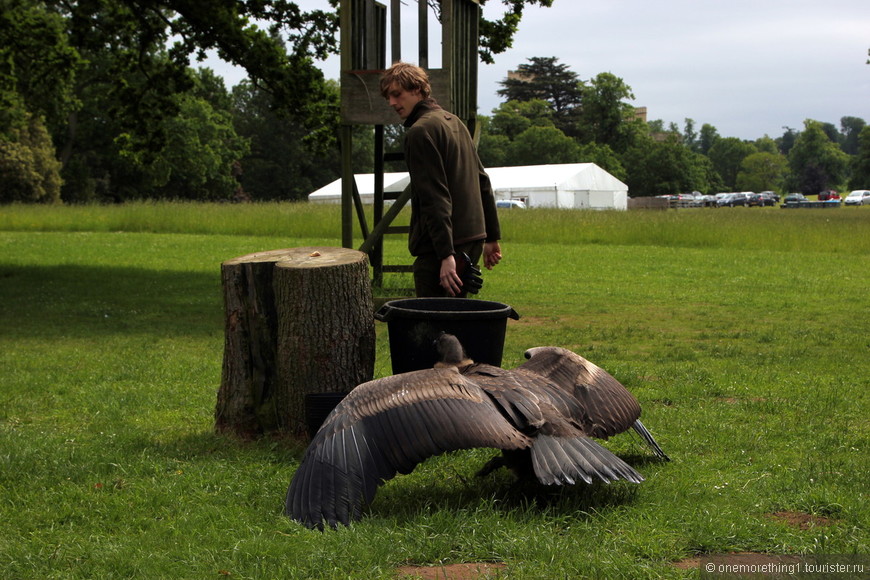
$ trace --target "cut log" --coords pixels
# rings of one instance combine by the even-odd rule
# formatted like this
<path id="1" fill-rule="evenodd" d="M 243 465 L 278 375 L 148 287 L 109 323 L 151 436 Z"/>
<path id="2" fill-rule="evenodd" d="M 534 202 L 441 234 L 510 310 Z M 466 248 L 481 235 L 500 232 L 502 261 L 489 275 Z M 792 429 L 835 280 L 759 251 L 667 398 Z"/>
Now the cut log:
<path id="1" fill-rule="evenodd" d="M 247 438 L 277 431 L 298 435 L 305 434 L 305 394 L 347 392 L 357 385 L 372 379 L 375 355 L 375 332 L 367 255 L 352 249 L 326 247 L 303 247 L 255 253 L 225 261 L 221 266 L 225 311 L 225 343 L 222 376 L 215 413 L 215 430 Z"/>

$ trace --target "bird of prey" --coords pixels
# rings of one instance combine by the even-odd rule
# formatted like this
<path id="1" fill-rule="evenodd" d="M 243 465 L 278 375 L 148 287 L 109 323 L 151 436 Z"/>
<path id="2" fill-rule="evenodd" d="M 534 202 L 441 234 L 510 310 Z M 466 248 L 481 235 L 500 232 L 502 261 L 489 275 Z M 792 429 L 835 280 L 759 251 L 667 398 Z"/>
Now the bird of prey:
<path id="1" fill-rule="evenodd" d="M 372 501 L 379 486 L 399 473 L 408 474 L 425 459 L 448 451 L 482 447 L 502 450 L 502 454 L 483 467 L 482 475 L 504 465 L 520 476 L 534 476 L 541 484 L 556 485 L 624 480 L 639 484 L 644 478 L 633 468 L 591 438 L 605 439 L 633 427 L 661 458 L 668 458 L 639 420 L 640 406 L 632 394 L 607 372 L 569 350 L 557 347 L 539 347 L 526 350 L 527 362 L 511 370 L 470 361 L 456 337 L 443 333 L 435 342 L 440 357 L 434 368 L 402 373 L 358 385 L 333 410 L 310 443 L 288 489 L 284 513 L 310 528 L 336 527 L 361 518 L 363 506 Z"/>

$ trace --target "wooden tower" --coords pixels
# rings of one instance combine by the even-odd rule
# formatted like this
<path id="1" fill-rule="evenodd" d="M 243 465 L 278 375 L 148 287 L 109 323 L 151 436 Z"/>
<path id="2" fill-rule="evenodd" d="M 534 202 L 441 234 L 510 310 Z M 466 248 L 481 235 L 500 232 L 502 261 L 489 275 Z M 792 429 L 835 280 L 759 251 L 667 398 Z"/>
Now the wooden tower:
<path id="1" fill-rule="evenodd" d="M 460 117 L 474 135 L 476 125 L 479 22 L 480 10 L 478 0 L 439 0 L 442 47 L 440 69 L 429 68 L 429 13 L 427 0 L 418 0 L 418 52 L 415 58 L 402 56 L 401 51 L 401 0 L 390 0 L 389 7 L 374 0 L 341 0 L 340 8 L 342 192 L 342 245 L 347 248 L 353 247 L 353 215 L 355 209 L 364 241 L 358 249 L 368 254 L 373 270 L 375 286 L 381 286 L 384 272 L 410 271 L 410 266 L 387 266 L 383 264 L 383 235 L 387 233 L 407 233 L 407 229 L 390 226 L 393 220 L 410 198 L 410 187 L 396 197 L 388 212 L 384 213 L 384 161 L 401 159 L 401 154 L 392 154 L 388 160 L 384 153 L 384 125 L 400 124 L 401 120 L 382 97 L 379 88 L 379 78 L 387 66 L 387 30 L 390 26 L 390 64 L 402 60 L 414 63 L 427 70 L 432 87 L 432 96 L 446 109 Z M 352 164 L 352 125 L 373 125 L 375 143 L 373 228 L 369 230 L 359 193 L 356 186 Z"/>

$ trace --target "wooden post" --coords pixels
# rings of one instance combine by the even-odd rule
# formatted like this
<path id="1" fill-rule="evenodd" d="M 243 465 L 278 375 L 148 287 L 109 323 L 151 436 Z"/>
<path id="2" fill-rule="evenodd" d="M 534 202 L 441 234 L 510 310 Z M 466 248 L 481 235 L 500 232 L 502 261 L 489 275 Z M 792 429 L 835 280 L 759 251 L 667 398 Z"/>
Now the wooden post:
<path id="1" fill-rule="evenodd" d="M 255 253 L 225 261 L 221 266 L 225 311 L 225 344 L 222 375 L 215 414 L 215 430 L 248 438 L 275 431 L 301 435 L 305 432 L 305 395 L 311 393 L 348 392 L 357 385 L 372 379 L 375 355 L 375 333 L 368 263 L 365 253 L 350 249 L 327 247 L 305 247 Z"/>

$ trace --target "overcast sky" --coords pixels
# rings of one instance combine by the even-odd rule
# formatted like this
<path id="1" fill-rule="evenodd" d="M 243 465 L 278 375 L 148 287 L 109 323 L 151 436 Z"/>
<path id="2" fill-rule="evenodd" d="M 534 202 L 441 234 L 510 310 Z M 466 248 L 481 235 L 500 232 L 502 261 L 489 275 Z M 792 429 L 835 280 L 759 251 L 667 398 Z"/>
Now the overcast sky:
<path id="1" fill-rule="evenodd" d="M 648 107 L 648 120 L 658 119 L 683 127 L 685 117 L 695 120 L 697 130 L 704 122 L 715 126 L 720 135 L 750 139 L 781 136 L 785 127 L 802 129 L 805 118 L 838 124 L 842 116 L 858 116 L 870 122 L 870 65 L 866 64 L 870 47 L 870 0 L 555 0 L 551 8 L 527 7 L 511 50 L 495 56 L 495 64 L 479 66 L 479 112 L 487 116 L 502 100 L 495 94 L 508 72 L 532 57 L 555 57 L 586 81 L 601 72 L 611 72 L 630 86 L 636 99 L 631 104 Z M 415 33 L 416 1 L 404 0 L 403 20 L 412 19 L 402 33 L 407 36 Z M 487 18 L 497 17 L 502 11 L 500 0 L 490 0 L 484 8 Z M 337 59 L 331 59 L 322 67 L 327 78 L 338 78 Z M 416 49 L 403 44 L 403 60 L 415 62 Z M 322 0 L 299 0 L 301 7 L 324 6 Z M 228 74 L 230 85 L 239 79 Z"/>

